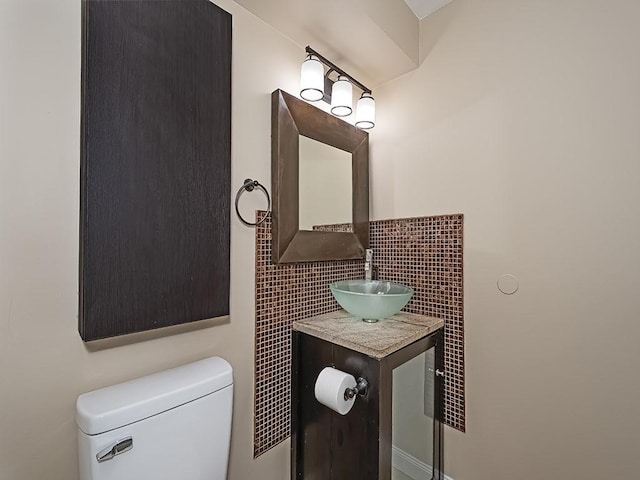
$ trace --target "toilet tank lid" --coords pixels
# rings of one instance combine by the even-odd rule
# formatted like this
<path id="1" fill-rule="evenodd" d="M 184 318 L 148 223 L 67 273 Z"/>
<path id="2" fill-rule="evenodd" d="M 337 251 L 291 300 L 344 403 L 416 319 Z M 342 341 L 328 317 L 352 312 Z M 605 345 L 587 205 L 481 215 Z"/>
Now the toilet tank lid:
<path id="1" fill-rule="evenodd" d="M 89 435 L 96 435 L 158 414 L 215 392 L 232 384 L 232 366 L 225 360 L 217 356 L 206 359 L 83 394 L 78 397 L 76 404 L 76 422 L 80 430 Z"/>

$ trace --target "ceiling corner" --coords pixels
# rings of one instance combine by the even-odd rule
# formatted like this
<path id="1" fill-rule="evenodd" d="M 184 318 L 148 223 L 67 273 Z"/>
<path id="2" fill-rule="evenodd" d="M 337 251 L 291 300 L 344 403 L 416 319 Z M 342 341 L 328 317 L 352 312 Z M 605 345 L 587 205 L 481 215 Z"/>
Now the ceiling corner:
<path id="1" fill-rule="evenodd" d="M 236 0 L 236 2 L 301 46 L 301 63 L 304 57 L 304 46 L 309 45 L 370 88 L 374 88 L 379 85 L 417 68 L 419 63 L 420 22 L 403 0 L 324 0 L 320 2 L 312 0 Z"/>

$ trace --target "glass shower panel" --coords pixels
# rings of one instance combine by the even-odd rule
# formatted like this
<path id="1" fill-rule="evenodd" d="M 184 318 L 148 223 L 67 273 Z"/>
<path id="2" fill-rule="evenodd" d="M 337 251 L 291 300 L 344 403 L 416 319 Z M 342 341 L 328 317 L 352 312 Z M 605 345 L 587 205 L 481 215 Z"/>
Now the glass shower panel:
<path id="1" fill-rule="evenodd" d="M 434 447 L 434 418 L 435 378 L 435 347 L 394 368 L 393 373 L 392 414 L 392 480 L 429 480 L 433 479 Z"/>

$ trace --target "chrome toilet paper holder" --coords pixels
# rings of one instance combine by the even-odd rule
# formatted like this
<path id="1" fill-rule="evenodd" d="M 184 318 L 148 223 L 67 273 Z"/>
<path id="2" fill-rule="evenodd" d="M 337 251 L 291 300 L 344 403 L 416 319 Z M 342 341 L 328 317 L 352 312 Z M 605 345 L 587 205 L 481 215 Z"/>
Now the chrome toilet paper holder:
<path id="1" fill-rule="evenodd" d="M 360 376 L 357 380 L 356 386 L 352 388 L 346 388 L 344 394 L 344 400 L 348 400 L 358 395 L 362 397 L 366 396 L 368 392 L 368 384 L 367 380 Z"/>

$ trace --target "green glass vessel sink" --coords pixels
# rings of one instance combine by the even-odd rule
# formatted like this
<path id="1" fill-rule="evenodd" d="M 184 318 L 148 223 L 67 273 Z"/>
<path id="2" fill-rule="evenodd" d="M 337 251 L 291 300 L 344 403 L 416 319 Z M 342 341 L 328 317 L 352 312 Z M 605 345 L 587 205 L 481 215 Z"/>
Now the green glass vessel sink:
<path id="1" fill-rule="evenodd" d="M 401 284 L 384 281 L 370 280 L 345 280 L 330 284 L 330 288 L 333 295 L 342 308 L 351 314 L 368 322 L 374 322 L 391 316 L 398 312 L 408 303 L 414 292 L 412 288 Z"/>

